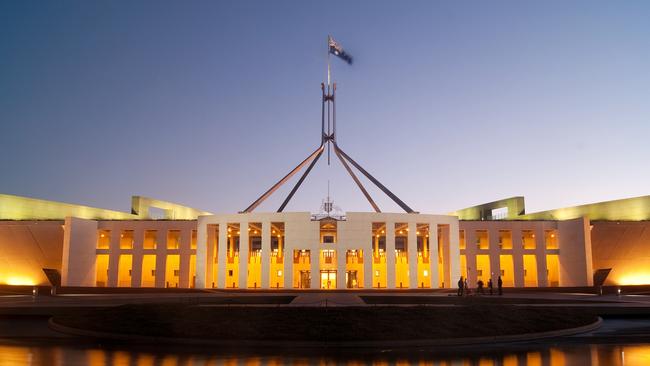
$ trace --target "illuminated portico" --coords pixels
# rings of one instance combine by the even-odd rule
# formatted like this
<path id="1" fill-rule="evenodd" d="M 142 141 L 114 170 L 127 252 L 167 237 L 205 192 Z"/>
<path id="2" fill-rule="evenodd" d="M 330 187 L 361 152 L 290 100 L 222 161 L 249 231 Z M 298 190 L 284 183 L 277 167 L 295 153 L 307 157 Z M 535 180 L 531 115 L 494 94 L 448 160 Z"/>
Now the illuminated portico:
<path id="1" fill-rule="evenodd" d="M 307 212 L 269 213 L 264 212 L 199 216 L 197 225 L 198 237 L 196 272 L 196 288 L 309 288 L 314 289 L 379 288 L 432 288 L 449 287 L 450 279 L 460 276 L 458 237 L 458 220 L 455 216 L 415 214 L 349 212 L 340 220 L 329 219 L 326 224 Z M 385 227 L 385 249 L 379 249 L 374 227 Z M 424 233 L 425 226 L 441 233 L 431 235 Z M 382 269 L 374 264 L 386 257 Z"/>

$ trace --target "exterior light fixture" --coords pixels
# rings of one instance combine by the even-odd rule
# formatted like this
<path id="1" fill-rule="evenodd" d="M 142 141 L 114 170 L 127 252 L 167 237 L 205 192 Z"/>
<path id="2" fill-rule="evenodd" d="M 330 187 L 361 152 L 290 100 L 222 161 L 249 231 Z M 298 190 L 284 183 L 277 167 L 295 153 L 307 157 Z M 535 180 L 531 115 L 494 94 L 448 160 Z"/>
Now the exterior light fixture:
<path id="1" fill-rule="evenodd" d="M 102 238 L 106 237 L 104 236 L 106 235 L 102 233 L 100 236 Z"/>
<path id="2" fill-rule="evenodd" d="M 424 277 L 428 277 L 428 270 L 423 270 L 423 275 Z"/>
<path id="3" fill-rule="evenodd" d="M 282 276 L 282 270 L 278 270 L 277 272 L 277 276 L 280 277 Z"/>

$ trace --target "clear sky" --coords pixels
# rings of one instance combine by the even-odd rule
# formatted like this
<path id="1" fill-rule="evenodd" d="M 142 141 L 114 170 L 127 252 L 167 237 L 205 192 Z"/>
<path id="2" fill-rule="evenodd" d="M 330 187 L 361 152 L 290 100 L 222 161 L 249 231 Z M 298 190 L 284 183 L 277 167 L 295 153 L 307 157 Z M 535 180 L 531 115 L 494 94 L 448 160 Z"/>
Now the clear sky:
<path id="1" fill-rule="evenodd" d="M 215 212 L 239 212 L 320 144 L 320 84 L 325 78 L 327 33 L 332 34 L 355 59 L 353 66 L 334 62 L 334 75 L 339 87 L 337 96 L 338 140 L 342 148 L 413 208 L 421 212 L 441 213 L 510 196 L 525 195 L 529 212 L 598 201 L 650 194 L 650 1 L 447 2 L 437 1 L 258 1 L 134 1 L 6 1 L 0 2 L 0 192 L 128 211 L 131 195 L 146 195 Z M 316 211 L 326 193 L 329 178 L 336 203 L 345 211 L 369 211 L 370 207 L 337 160 L 329 167 L 321 162 L 286 209 Z M 288 191 L 288 186 L 258 209 L 275 211 Z M 400 211 L 374 188 L 370 190 L 385 211 Z"/>

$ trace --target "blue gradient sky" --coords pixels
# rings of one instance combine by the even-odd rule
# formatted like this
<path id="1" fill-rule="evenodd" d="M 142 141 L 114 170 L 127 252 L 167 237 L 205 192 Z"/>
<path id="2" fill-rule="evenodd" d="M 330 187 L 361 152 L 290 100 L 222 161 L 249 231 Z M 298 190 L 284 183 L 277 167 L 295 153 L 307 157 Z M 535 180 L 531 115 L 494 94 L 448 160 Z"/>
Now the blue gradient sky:
<path id="1" fill-rule="evenodd" d="M 356 59 L 353 66 L 335 62 L 339 145 L 417 211 L 439 213 L 510 196 L 525 195 L 529 212 L 583 203 L 650 194 L 650 2 L 518 2 L 395 2 L 359 1 L 260 2 L 62 1 L 51 2 L 3 1 L 0 10 L 0 192 L 128 211 L 132 194 L 152 196 L 216 212 L 240 211 L 318 146 L 320 129 L 320 83 L 325 78 L 326 36 L 331 32 Z M 317 211 L 330 178 L 336 203 L 346 211 L 368 211 L 370 207 L 337 161 L 329 167 L 321 162 L 287 209 Z M 259 210 L 275 210 L 289 190 L 288 186 Z M 373 188 L 372 192 L 383 210 L 400 211 Z"/>

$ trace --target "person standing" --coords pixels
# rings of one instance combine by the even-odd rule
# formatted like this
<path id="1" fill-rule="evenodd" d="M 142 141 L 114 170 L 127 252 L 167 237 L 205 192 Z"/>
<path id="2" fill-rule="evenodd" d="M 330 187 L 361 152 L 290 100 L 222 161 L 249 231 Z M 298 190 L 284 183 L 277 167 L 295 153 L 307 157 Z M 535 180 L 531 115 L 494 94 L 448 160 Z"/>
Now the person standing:
<path id="1" fill-rule="evenodd" d="M 492 295 L 493 295 L 493 283 L 492 278 L 490 278 L 487 283 L 487 286 L 489 290 L 489 294 Z"/>
<path id="2" fill-rule="evenodd" d="M 464 281 L 464 291 L 465 295 L 469 296 L 468 295 L 470 294 L 468 284 L 467 278 L 465 278 Z"/>
<path id="3" fill-rule="evenodd" d="M 460 278 L 458 282 L 458 288 L 457 295 L 459 296 L 463 296 L 464 288 L 464 283 L 463 278 L 461 275 Z"/>
<path id="4" fill-rule="evenodd" d="M 499 276 L 497 282 L 498 291 L 498 295 L 500 296 L 502 295 L 502 291 L 503 283 L 501 276 Z"/>

